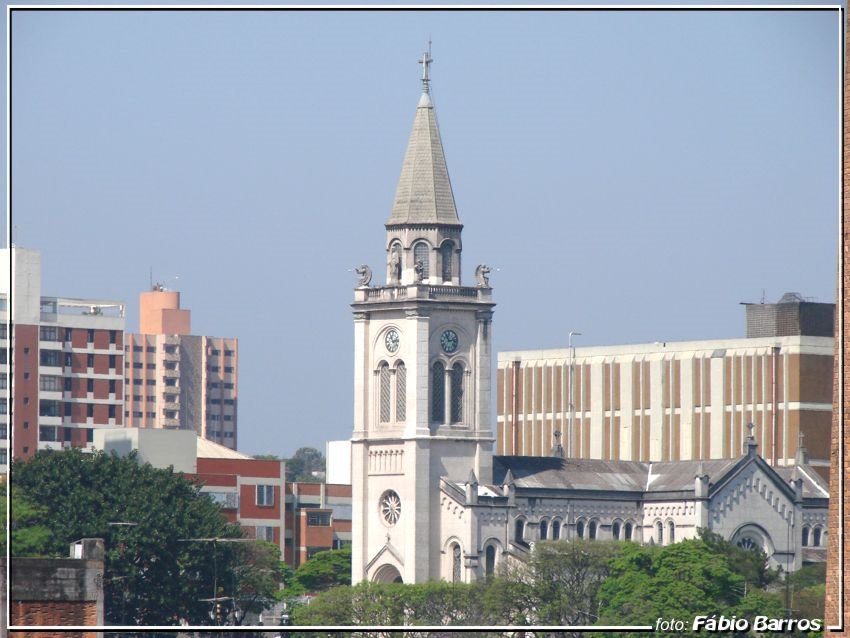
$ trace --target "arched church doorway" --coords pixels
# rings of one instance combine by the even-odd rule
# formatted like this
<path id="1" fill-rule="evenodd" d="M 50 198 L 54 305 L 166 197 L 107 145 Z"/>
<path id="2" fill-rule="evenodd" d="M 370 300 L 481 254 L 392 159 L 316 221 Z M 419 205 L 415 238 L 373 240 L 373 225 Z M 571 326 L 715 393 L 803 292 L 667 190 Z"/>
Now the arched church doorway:
<path id="1" fill-rule="evenodd" d="M 384 564 L 375 571 L 372 580 L 373 582 L 392 583 L 404 583 L 401 574 L 395 566 L 388 564 Z"/>

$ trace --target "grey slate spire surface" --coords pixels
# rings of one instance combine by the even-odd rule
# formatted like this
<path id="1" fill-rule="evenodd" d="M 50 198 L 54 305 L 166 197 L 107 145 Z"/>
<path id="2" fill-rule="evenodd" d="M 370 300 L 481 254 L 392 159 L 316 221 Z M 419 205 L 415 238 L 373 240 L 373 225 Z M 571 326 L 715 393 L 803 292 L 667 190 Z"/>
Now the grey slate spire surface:
<path id="1" fill-rule="evenodd" d="M 423 65 L 423 92 L 419 101 L 400 176 L 388 225 L 409 224 L 427 224 L 460 225 L 445 160 L 443 148 L 430 93 L 429 67 L 431 60 L 429 53 L 425 53 L 420 61 Z"/>

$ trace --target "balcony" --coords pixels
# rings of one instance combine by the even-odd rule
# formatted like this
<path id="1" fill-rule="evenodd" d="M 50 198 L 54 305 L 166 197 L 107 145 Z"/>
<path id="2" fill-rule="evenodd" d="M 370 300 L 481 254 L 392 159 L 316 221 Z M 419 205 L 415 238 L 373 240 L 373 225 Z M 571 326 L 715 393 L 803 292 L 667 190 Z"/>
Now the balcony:
<path id="1" fill-rule="evenodd" d="M 400 300 L 420 300 L 457 301 L 490 301 L 492 297 L 492 289 L 484 287 L 420 284 L 413 284 L 406 286 L 390 286 L 362 288 L 355 288 L 355 302 L 364 302 L 375 303 Z"/>

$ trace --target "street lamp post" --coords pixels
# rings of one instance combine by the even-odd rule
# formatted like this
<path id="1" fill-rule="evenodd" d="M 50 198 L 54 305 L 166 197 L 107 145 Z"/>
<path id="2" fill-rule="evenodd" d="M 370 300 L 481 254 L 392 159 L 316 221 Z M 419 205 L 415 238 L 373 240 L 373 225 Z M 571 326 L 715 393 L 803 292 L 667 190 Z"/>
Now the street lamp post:
<path id="1" fill-rule="evenodd" d="M 567 445 L 567 458 L 572 458 L 574 455 L 573 442 L 574 438 L 575 402 L 575 386 L 574 382 L 575 368 L 575 348 L 572 342 L 573 336 L 581 336 L 582 333 L 575 331 L 570 331 L 568 337 L 568 348 L 570 352 L 569 389 L 569 425 Z"/>
<path id="2" fill-rule="evenodd" d="M 218 543 L 254 542 L 254 539 L 236 538 L 206 537 L 204 538 L 195 538 L 177 539 L 181 542 L 211 542 L 213 545 L 213 562 L 214 570 L 213 593 L 212 597 L 208 599 L 198 599 L 204 602 L 211 602 L 211 607 L 210 616 L 217 623 L 220 613 L 220 602 L 233 599 L 232 597 L 218 596 L 217 585 L 217 547 Z"/>

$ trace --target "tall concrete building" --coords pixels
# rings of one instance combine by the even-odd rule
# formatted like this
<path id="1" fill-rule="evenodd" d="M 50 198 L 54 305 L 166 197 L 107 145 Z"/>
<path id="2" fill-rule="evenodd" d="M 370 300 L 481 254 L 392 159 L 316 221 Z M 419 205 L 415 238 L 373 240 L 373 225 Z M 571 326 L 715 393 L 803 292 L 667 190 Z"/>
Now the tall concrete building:
<path id="1" fill-rule="evenodd" d="M 180 307 L 180 292 L 167 290 L 157 283 L 152 290 L 141 294 L 139 300 L 139 334 L 127 334 L 125 345 L 125 378 L 127 393 L 124 408 L 125 423 L 129 427 L 184 429 L 194 430 L 198 435 L 235 450 L 237 439 L 238 339 L 191 335 L 191 311 Z"/>
<path id="2" fill-rule="evenodd" d="M 0 387 L 4 396 L 0 399 L 0 470 L 5 471 L 10 457 L 26 459 L 40 449 L 59 449 L 67 447 L 92 447 L 94 429 L 123 425 L 124 303 L 119 301 L 41 296 L 41 254 L 36 250 L 14 247 L 0 251 Z M 10 422 L 12 438 L 10 447 L 8 436 Z"/>
<path id="3" fill-rule="evenodd" d="M 826 478 L 829 466 L 829 437 L 832 409 L 833 335 L 834 305 L 808 302 L 791 293 L 775 304 L 746 305 L 746 338 L 502 352 L 498 356 L 497 391 L 497 454 L 545 456 L 560 444 L 566 457 L 615 460 L 658 461 L 729 458 L 741 450 L 749 422 L 755 425 L 754 436 L 763 457 L 773 465 L 793 465 L 798 446 L 808 448 L 809 463 Z"/>

